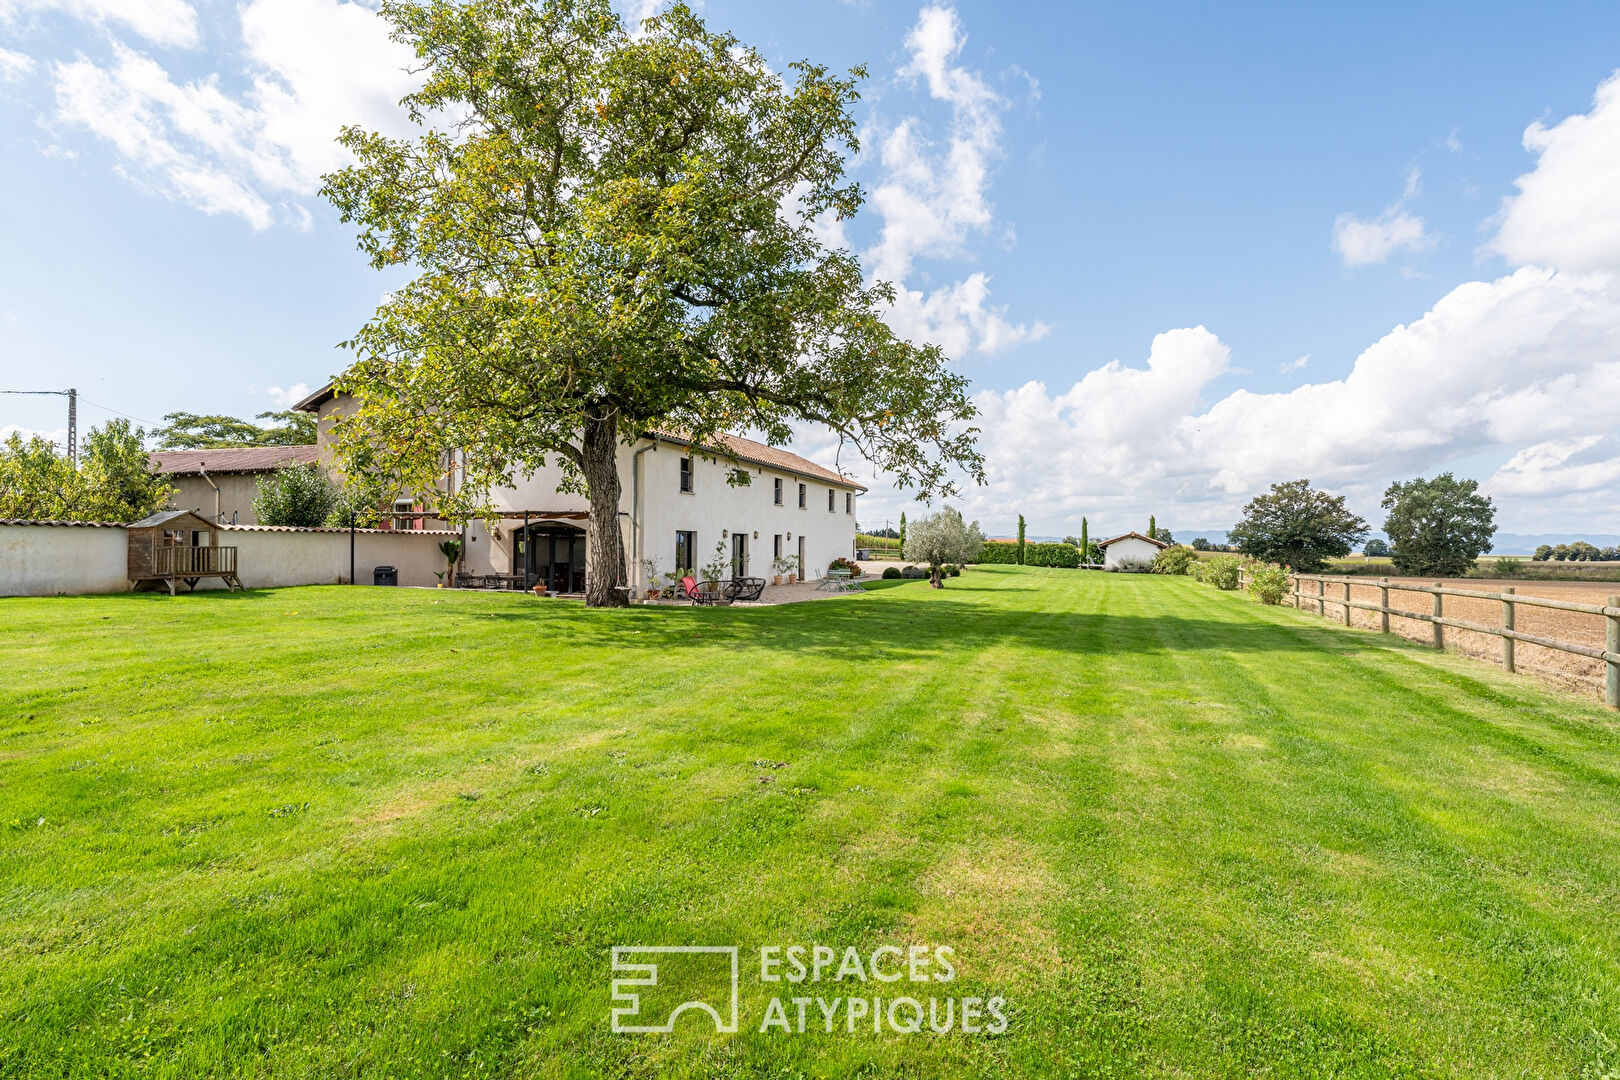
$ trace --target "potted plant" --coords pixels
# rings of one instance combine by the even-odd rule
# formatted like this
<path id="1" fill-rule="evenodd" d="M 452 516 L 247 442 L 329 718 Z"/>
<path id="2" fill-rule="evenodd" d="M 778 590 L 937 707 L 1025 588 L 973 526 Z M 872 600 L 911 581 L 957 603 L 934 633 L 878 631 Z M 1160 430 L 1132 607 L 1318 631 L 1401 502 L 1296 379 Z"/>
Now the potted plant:
<path id="1" fill-rule="evenodd" d="M 773 584 L 779 586 L 785 583 L 793 583 L 793 572 L 796 566 L 796 559 L 786 556 L 775 558 L 772 565 L 774 577 Z"/>
<path id="2" fill-rule="evenodd" d="M 451 577 L 451 583 L 453 584 L 453 571 L 462 549 L 462 542 L 458 539 L 452 539 L 439 543 L 438 548 L 445 557 L 447 562 L 447 569 L 443 572 L 436 572 L 435 576 L 439 579 L 437 587 L 441 588 L 445 587 L 445 579 L 447 575 Z"/>
<path id="3" fill-rule="evenodd" d="M 659 571 L 659 560 L 654 557 L 641 560 L 641 567 L 645 586 L 644 593 L 646 600 L 659 600 L 663 594 L 663 590 L 659 583 L 661 575 Z"/>
<path id="4" fill-rule="evenodd" d="M 731 561 L 727 554 L 725 541 L 721 540 L 716 546 L 714 559 L 704 566 L 702 580 L 716 584 L 730 576 L 731 567 Z"/>

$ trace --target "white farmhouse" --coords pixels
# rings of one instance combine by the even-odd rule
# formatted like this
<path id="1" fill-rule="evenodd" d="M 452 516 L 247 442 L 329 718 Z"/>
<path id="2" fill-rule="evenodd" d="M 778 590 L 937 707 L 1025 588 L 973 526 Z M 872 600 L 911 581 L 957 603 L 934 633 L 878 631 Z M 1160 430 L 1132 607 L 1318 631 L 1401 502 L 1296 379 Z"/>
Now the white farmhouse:
<path id="1" fill-rule="evenodd" d="M 771 577 L 776 559 L 788 559 L 801 579 L 819 578 L 834 558 L 854 558 L 857 496 L 867 489 L 849 478 L 790 452 L 746 439 L 724 436 L 719 447 L 696 447 L 678 435 L 657 433 L 618 448 L 622 494 L 618 515 L 632 596 L 648 588 L 648 563 L 657 574 L 696 569 L 722 558 L 733 577 Z M 542 581 L 557 594 L 584 591 L 588 500 L 583 494 L 560 491 L 561 467 L 551 465 L 490 494 L 501 520 L 492 527 L 478 520 L 466 526 L 461 567 L 463 574 L 517 574 L 525 585 Z M 294 407 L 317 415 L 319 446 L 328 464 L 333 418 L 352 409 L 352 399 L 327 385 Z M 396 528 L 443 528 L 444 524 L 422 518 L 423 503 L 403 499 L 394 506 Z"/>
<path id="2" fill-rule="evenodd" d="M 1170 546 L 1161 541 L 1133 531 L 1100 542 L 1098 546 L 1104 553 L 1104 570 L 1119 570 L 1123 564 L 1130 562 L 1152 561 L 1160 551 Z"/>

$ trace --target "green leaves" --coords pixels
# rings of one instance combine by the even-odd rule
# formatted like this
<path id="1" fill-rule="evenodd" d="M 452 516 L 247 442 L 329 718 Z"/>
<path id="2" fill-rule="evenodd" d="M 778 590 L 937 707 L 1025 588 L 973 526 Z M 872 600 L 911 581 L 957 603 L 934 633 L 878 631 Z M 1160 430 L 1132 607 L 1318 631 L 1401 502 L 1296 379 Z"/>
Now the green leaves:
<path id="1" fill-rule="evenodd" d="M 402 104 L 424 130 L 408 140 L 348 127 L 341 137 L 357 163 L 325 178 L 323 192 L 359 231 L 359 246 L 376 267 L 409 266 L 416 276 L 387 299 L 351 342 L 358 359 L 339 382 L 360 407 L 336 426 L 344 470 L 416 492 L 441 488 L 452 457 L 460 480 L 438 505 L 454 521 L 487 511 L 490 490 L 554 461 L 581 487 L 586 422 L 611 422 L 619 440 L 670 428 L 705 442 L 717 434 L 755 432 L 780 445 L 804 419 L 827 424 L 898 481 L 924 495 L 951 495 L 959 472 L 983 479 L 965 378 L 951 371 L 938 347 L 898 340 L 883 320 L 892 289 L 865 280 L 853 255 L 824 247 L 812 225 L 817 216 L 848 217 L 861 205 L 861 189 L 845 177 L 845 159 L 857 150 L 857 70 L 843 77 L 809 61 L 789 65 L 786 80 L 733 35 L 711 31 L 683 4 L 647 21 L 633 37 L 605 0 L 388 0 L 381 10 L 424 64 L 425 83 Z"/>
<path id="2" fill-rule="evenodd" d="M 1403 483 L 1395 482 L 1387 489 L 1381 505 L 1390 512 L 1383 528 L 1393 544 L 1392 558 L 1398 573 L 1460 577 L 1472 568 L 1479 555 L 1490 550 L 1495 529 L 1492 499 L 1479 494 L 1477 480 L 1458 480 L 1449 472 L 1427 480 L 1419 478 Z"/>
<path id="3" fill-rule="evenodd" d="M 1311 488 L 1307 479 L 1273 484 L 1269 492 L 1255 497 L 1245 506 L 1243 519 L 1228 532 L 1228 541 L 1253 558 L 1276 563 L 1300 572 L 1316 573 L 1327 567 L 1327 559 L 1347 556 L 1354 545 L 1367 535 L 1366 521 L 1348 511 L 1344 498 Z"/>
<path id="4" fill-rule="evenodd" d="M 89 432 L 79 464 L 57 455 L 49 442 L 37 436 L 25 441 L 14 433 L 0 447 L 0 518 L 126 522 L 138 520 L 165 506 L 175 490 L 164 478 L 150 472 L 144 444 L 145 432 L 119 418 Z"/>

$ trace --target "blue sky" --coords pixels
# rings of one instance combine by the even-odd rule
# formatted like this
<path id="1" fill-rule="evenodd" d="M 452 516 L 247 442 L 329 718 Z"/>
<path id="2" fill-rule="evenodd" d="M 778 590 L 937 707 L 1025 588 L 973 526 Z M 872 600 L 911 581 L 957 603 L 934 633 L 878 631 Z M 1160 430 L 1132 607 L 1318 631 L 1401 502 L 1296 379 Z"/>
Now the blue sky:
<path id="1" fill-rule="evenodd" d="M 869 207 L 840 237 L 904 290 L 895 325 L 943 343 L 978 391 L 992 482 L 963 501 L 995 533 L 1023 511 L 1039 534 L 1141 528 L 1149 512 L 1184 535 L 1224 528 L 1251 492 L 1301 474 L 1344 493 L 1376 524 L 1378 495 L 1389 480 L 1455 468 L 1486 483 L 1510 532 L 1620 531 L 1620 365 L 1620 83 L 1620 9 L 1612 5 L 1115 5 L 852 3 L 763 4 L 708 0 L 701 12 L 781 64 L 800 57 L 871 70 L 860 112 Z M 361 323 L 389 285 L 354 252 L 351 234 L 314 195 L 318 174 L 341 161 L 329 140 L 337 122 L 397 125 L 390 103 L 408 83 L 364 4 L 330 0 L 0 0 L 0 296 L 0 386 L 80 387 L 88 423 L 115 411 L 151 421 L 172 410 L 249 414 L 274 407 L 343 366 L 335 346 Z M 57 399 L 0 398 L 0 425 L 52 432 L 63 427 Z M 907 504 L 876 481 L 862 519 L 896 515 Z M 832 447 L 808 430 L 799 449 L 826 460 Z"/>

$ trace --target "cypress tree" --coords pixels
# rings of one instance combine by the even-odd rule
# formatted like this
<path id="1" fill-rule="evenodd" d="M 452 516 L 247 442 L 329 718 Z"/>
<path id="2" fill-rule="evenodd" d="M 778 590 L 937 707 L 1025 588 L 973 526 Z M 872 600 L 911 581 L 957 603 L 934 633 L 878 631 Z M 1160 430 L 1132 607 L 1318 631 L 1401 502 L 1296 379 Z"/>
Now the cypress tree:
<path id="1" fill-rule="evenodd" d="M 902 555 L 902 560 L 904 557 L 904 551 L 907 529 L 906 514 L 902 512 L 899 523 L 899 539 Z"/>
<path id="2" fill-rule="evenodd" d="M 1157 538 L 1156 517 L 1150 515 L 1150 523 L 1148 532 L 1148 536 L 1155 539 Z"/>
<path id="3" fill-rule="evenodd" d="M 1089 562 L 1089 548 L 1088 525 L 1087 519 L 1083 516 L 1080 538 L 1080 561 L 1083 563 Z"/>
<path id="4" fill-rule="evenodd" d="M 1026 546 L 1025 533 L 1026 529 L 1024 516 L 1021 513 L 1018 517 L 1017 542 L 1017 562 L 1020 566 L 1025 564 L 1025 552 Z"/>

